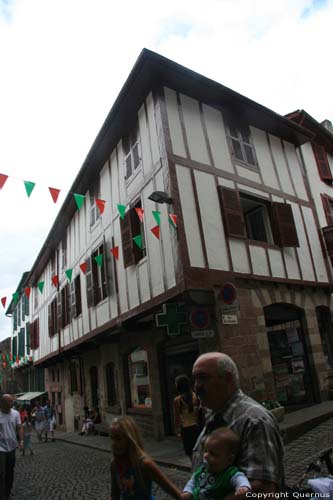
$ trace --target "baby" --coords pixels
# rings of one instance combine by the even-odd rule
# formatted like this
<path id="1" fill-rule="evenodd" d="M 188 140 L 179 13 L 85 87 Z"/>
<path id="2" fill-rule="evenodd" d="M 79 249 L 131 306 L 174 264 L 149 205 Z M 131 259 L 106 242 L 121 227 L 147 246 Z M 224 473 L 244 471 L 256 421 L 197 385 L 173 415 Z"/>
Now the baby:
<path id="1" fill-rule="evenodd" d="M 204 499 L 219 500 L 233 491 L 236 497 L 240 497 L 245 496 L 246 492 L 251 491 L 251 487 L 247 478 L 237 467 L 233 465 L 239 449 L 240 440 L 238 435 L 229 428 L 224 427 L 216 430 L 209 435 L 206 440 L 204 446 L 203 463 L 195 472 L 185 487 L 181 496 L 181 500 L 206 500 Z"/>

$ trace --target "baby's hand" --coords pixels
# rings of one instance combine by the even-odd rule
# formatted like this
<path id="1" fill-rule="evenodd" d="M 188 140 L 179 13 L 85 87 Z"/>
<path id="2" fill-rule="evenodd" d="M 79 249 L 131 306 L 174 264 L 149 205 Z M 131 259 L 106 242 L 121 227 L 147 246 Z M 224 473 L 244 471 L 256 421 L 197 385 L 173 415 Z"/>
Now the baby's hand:
<path id="1" fill-rule="evenodd" d="M 193 496 L 191 493 L 187 492 L 183 492 L 180 496 L 180 499 L 183 500 L 192 500 Z"/>
<path id="2" fill-rule="evenodd" d="M 246 486 L 238 488 L 235 492 L 235 497 L 238 498 L 245 496 L 245 494 L 249 491 L 251 490 L 247 487 Z"/>

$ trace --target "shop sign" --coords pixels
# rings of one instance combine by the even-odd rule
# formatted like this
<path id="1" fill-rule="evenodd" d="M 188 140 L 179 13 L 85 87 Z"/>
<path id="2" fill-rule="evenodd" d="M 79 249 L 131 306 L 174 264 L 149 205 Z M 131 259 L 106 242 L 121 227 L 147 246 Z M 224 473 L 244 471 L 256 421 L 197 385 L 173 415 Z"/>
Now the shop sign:
<path id="1" fill-rule="evenodd" d="M 240 305 L 238 299 L 231 304 L 222 304 L 221 307 L 222 314 L 233 314 L 237 313 L 240 309 Z"/>
<path id="2" fill-rule="evenodd" d="M 238 318 L 237 314 L 222 314 L 222 320 L 223 324 L 227 324 L 229 325 L 234 324 L 238 324 Z"/>
<path id="3" fill-rule="evenodd" d="M 192 338 L 211 338 L 215 336 L 215 334 L 214 330 L 194 330 L 196 331 L 192 331 L 191 334 Z"/>

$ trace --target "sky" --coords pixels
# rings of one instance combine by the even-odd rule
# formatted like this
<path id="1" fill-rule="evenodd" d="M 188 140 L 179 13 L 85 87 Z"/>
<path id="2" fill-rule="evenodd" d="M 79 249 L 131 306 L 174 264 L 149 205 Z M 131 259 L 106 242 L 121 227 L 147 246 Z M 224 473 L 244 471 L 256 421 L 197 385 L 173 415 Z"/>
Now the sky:
<path id="1" fill-rule="evenodd" d="M 31 268 L 62 204 L 92 144 L 141 50 L 145 47 L 219 82 L 281 114 L 303 108 L 319 122 L 327 118 L 333 121 L 332 83 L 333 79 L 332 49 L 333 0 L 189 0 L 161 2 L 149 0 L 116 2 L 109 0 L 0 0 L 0 173 L 9 176 L 0 193 L 0 297 L 6 297 L 8 305 L 23 273 Z M 11 323 L 0 302 L 0 341 L 11 334 Z M 58 202 L 54 204 L 48 190 L 49 185 L 61 190 Z M 29 181 L 37 184 L 28 198 L 23 181 Z"/>

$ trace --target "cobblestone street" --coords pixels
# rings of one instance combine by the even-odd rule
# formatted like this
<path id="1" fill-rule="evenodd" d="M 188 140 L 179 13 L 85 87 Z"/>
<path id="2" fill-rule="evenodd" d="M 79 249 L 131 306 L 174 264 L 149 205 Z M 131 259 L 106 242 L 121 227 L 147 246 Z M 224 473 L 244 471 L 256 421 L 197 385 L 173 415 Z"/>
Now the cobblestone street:
<path id="1" fill-rule="evenodd" d="M 100 451 L 72 444 L 57 441 L 53 443 L 34 443 L 34 456 L 23 456 L 18 452 L 14 487 L 12 494 L 12 500 L 64 500 L 68 499 L 95 500 L 107 499 L 110 493 L 110 478 L 109 471 L 110 455 L 104 451 Z M 333 417 L 286 446 L 286 473 L 288 485 L 296 482 L 313 456 L 322 449 L 333 445 Z M 181 487 L 186 483 L 189 473 L 167 467 L 163 467 L 164 472 Z M 157 500 L 169 498 L 166 494 L 157 488 L 155 491 Z"/>

